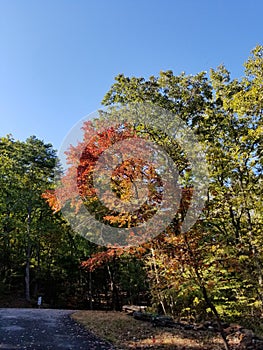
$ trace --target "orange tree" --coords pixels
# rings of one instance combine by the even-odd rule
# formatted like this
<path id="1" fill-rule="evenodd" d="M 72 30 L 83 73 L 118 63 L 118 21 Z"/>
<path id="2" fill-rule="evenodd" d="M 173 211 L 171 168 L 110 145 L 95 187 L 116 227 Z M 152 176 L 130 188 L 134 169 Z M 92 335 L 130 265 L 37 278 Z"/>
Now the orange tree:
<path id="1" fill-rule="evenodd" d="M 75 147 L 71 146 L 67 156 L 71 165 L 62 180 L 63 186 L 54 193 L 46 193 L 45 197 L 55 209 L 59 209 L 59 202 L 55 199 L 58 195 L 62 206 L 73 205 L 77 216 L 82 216 L 80 208 L 83 203 L 88 210 L 94 213 L 96 221 L 104 221 L 109 225 L 119 228 L 128 228 L 132 242 L 138 225 L 155 215 L 156 209 L 163 198 L 163 187 L 162 179 L 152 166 L 139 157 L 126 159 L 121 161 L 119 166 L 110 174 L 111 192 L 115 192 L 115 196 L 108 197 L 108 190 L 103 193 L 105 197 L 99 197 L 98 192 L 94 185 L 94 177 L 100 170 L 97 164 L 105 151 L 117 142 L 132 138 L 128 144 L 129 151 L 137 137 L 143 133 L 145 137 L 145 127 L 141 125 L 132 128 L 127 125 L 120 124 L 102 131 L 96 129 L 96 135 L 92 137 L 91 123 L 87 122 L 83 127 L 84 131 L 84 141 Z M 147 139 L 155 138 L 156 143 L 171 149 L 170 153 L 172 160 L 176 162 L 179 169 L 179 174 L 185 179 L 182 183 L 182 195 L 177 212 L 173 212 L 173 218 L 167 228 L 155 239 L 151 241 L 144 239 L 146 242 L 135 248 L 112 247 L 105 251 L 100 251 L 81 265 L 90 271 L 106 265 L 109 272 L 113 306 L 119 309 L 119 295 L 116 280 L 116 260 L 120 261 L 127 254 L 134 255 L 143 259 L 148 266 L 149 278 L 154 299 L 161 307 L 163 312 L 167 314 L 167 309 L 173 302 L 176 296 L 171 294 L 169 290 L 179 291 L 178 286 L 183 283 L 186 290 L 191 288 L 200 293 L 216 318 L 227 348 L 227 344 L 218 313 L 208 293 L 207 282 L 203 273 L 204 259 L 199 248 L 200 238 L 200 231 L 194 230 L 189 233 L 182 232 L 182 227 L 193 197 L 194 190 L 189 179 L 189 162 L 177 142 L 166 137 L 165 133 L 161 134 L 151 130 L 147 129 Z M 118 203 L 115 198 L 121 198 L 122 202 L 130 199 L 132 190 L 136 193 L 135 200 L 138 192 L 136 180 L 146 181 L 149 192 L 148 196 L 143 198 L 144 202 L 133 212 L 118 210 Z M 119 155 L 115 150 L 108 155 L 107 163 L 103 162 L 99 166 L 106 167 Z M 172 202 L 176 200 L 176 186 L 168 187 Z M 99 177 L 100 189 L 106 187 L 102 171 L 102 176 Z M 90 234 L 90 227 L 84 229 Z M 162 162 L 160 167 L 167 169 Z M 123 148 L 121 154 L 126 153 Z M 166 264 L 170 261 L 169 268 Z M 111 270 L 108 266 L 111 262 Z"/>

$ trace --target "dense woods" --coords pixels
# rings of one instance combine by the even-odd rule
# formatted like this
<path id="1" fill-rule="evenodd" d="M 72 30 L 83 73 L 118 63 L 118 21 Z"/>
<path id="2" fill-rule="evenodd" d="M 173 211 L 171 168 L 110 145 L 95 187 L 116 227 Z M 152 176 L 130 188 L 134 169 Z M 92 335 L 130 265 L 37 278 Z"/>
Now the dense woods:
<path id="1" fill-rule="evenodd" d="M 246 62 L 244 78 L 232 79 L 224 65 L 211 70 L 209 76 L 204 72 L 194 75 L 181 74 L 176 77 L 172 71 L 161 71 L 159 76 L 147 79 L 120 75 L 102 100 L 104 105 L 109 106 L 117 104 L 124 105 L 131 102 L 147 102 L 163 108 L 177 115 L 194 131 L 199 142 L 204 146 L 209 170 L 209 184 L 204 208 L 199 219 L 186 233 L 180 230 L 188 203 L 191 199 L 191 186 L 185 182 L 182 200 L 173 221 L 166 230 L 153 239 L 136 247 L 120 248 L 108 248 L 94 244 L 74 232 L 61 213 L 54 197 L 55 176 L 61 171 L 53 146 L 31 136 L 25 141 L 18 141 L 9 136 L 0 138 L 0 295 L 1 306 L 12 305 L 19 300 L 25 299 L 29 305 L 35 305 L 37 296 L 42 295 L 44 303 L 52 307 L 96 308 L 120 309 L 123 304 L 145 304 L 157 312 L 195 320 L 210 318 L 244 322 L 260 329 L 263 310 L 263 234 L 262 178 L 263 156 L 262 152 L 263 114 L 263 47 L 257 45 Z M 84 193 L 85 204 L 112 225 L 130 227 L 130 217 L 114 216 L 96 202 L 96 194 L 81 182 L 78 189 Z M 163 147 L 178 165 L 182 176 L 187 176 L 187 165 L 174 151 L 176 146 L 163 135 L 153 130 L 147 130 L 147 137 Z M 97 159 L 90 141 L 89 158 L 82 159 L 79 170 L 85 182 L 92 174 L 92 165 Z M 128 185 L 115 174 L 115 192 L 119 197 L 127 195 Z M 109 140 L 109 132 L 102 137 L 101 152 L 106 148 L 105 140 Z M 136 125 L 133 130 L 139 137 L 142 133 L 142 125 Z M 72 147 L 68 153 L 68 160 L 73 159 L 77 150 Z M 161 199 L 157 191 L 153 190 L 152 195 L 157 203 Z M 127 175 L 128 164 L 120 173 Z M 89 130 L 86 124 L 85 135 L 88 140 Z M 160 185 L 158 178 L 155 183 L 156 187 Z"/>

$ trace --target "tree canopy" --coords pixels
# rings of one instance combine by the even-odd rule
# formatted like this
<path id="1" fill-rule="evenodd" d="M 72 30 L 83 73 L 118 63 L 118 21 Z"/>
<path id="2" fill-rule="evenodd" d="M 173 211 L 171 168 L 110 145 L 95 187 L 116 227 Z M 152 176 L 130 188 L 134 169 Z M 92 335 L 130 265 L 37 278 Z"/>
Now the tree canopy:
<path id="1" fill-rule="evenodd" d="M 110 107 L 107 111 L 136 104 L 147 106 L 147 111 L 157 108 L 167 111 L 162 128 L 147 125 L 144 119 L 132 123 L 106 124 L 105 112 L 101 112 L 101 118 L 96 125 L 89 122 L 83 125 L 84 137 L 80 144 L 71 146 L 67 152 L 69 167 L 67 173 L 62 176 L 58 202 L 56 195 L 54 177 L 59 168 L 56 154 L 51 145 L 32 137 L 23 142 L 15 140 L 10 136 L 0 138 L 0 212 L 1 282 L 0 286 L 6 293 L 16 285 L 25 283 L 26 296 L 28 300 L 42 290 L 50 301 L 54 296 L 63 295 L 63 300 L 74 299 L 77 294 L 79 299 L 85 299 L 89 308 L 103 303 L 101 299 L 103 294 L 107 305 L 117 309 L 125 302 L 140 302 L 143 298 L 157 310 L 178 317 L 188 316 L 197 320 L 213 315 L 220 323 L 220 319 L 257 323 L 263 313 L 263 251 L 262 230 L 263 224 L 262 187 L 263 77 L 263 46 L 257 46 L 246 61 L 244 76 L 239 79 L 232 79 L 229 71 L 224 66 L 194 75 L 174 75 L 172 71 L 161 71 L 159 75 L 147 78 L 118 75 L 103 100 L 103 105 Z M 90 242 L 99 226 L 86 222 L 84 226 L 86 240 L 73 232 L 60 210 L 63 205 L 73 208 L 71 216 L 74 221 L 79 216 L 81 204 L 90 210 L 98 222 L 107 224 L 110 230 L 116 228 L 128 229 L 131 234 L 138 224 L 145 223 L 155 216 L 163 200 L 165 173 L 167 177 L 168 198 L 172 199 L 176 209 L 173 217 L 156 236 L 144 240 L 140 244 L 107 248 Z M 169 134 L 170 116 L 179 117 L 193 133 L 204 151 L 208 172 L 208 180 L 203 209 L 194 225 L 183 231 L 183 224 L 195 194 L 194 178 L 191 174 L 193 167 L 185 150 Z M 137 164 L 131 156 L 116 164 L 117 144 L 122 144 L 122 153 L 138 150 L 140 139 L 147 141 L 150 149 L 157 154 L 157 148 L 165 151 L 165 161 L 155 169 L 147 158 L 137 157 Z M 167 172 L 170 159 L 175 163 L 181 180 L 179 189 L 168 181 L 174 174 Z M 125 202 L 128 209 L 132 198 L 134 207 L 132 211 L 119 209 Z M 147 197 L 142 203 L 139 199 L 139 190 Z M 99 185 L 104 201 L 100 199 L 95 184 Z M 105 167 L 102 156 L 106 157 L 111 166 Z M 110 184 L 101 176 L 110 174 Z M 54 284 L 54 289 L 47 283 L 50 276 Z M 157 117 L 153 112 L 151 117 L 154 121 Z M 132 138 L 134 143 L 124 143 Z M 107 151 L 111 146 L 114 152 Z"/>

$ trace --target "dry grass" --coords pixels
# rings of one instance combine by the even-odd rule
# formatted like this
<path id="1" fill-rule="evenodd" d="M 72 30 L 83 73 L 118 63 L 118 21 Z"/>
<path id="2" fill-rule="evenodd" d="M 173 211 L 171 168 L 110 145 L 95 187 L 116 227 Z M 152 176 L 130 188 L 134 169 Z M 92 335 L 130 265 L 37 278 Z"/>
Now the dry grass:
<path id="1" fill-rule="evenodd" d="M 96 335 L 114 344 L 116 348 L 124 350 L 129 349 L 135 349 L 174 350 L 181 350 L 185 349 L 194 350 L 219 350 L 223 349 L 223 344 L 219 336 L 210 332 L 181 330 L 174 328 L 154 327 L 149 323 L 136 320 L 130 316 L 120 312 L 86 311 L 78 311 L 72 315 L 73 319 L 82 324 L 89 330 Z"/>

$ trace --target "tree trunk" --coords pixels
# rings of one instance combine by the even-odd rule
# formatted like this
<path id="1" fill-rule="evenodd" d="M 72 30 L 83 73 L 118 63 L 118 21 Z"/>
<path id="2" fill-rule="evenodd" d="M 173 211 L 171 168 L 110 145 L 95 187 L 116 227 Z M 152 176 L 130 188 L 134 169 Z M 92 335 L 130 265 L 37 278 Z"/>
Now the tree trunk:
<path id="1" fill-rule="evenodd" d="M 230 350 L 230 347 L 228 343 L 224 329 L 219 315 L 217 311 L 215 306 L 208 296 L 207 291 L 204 285 L 202 285 L 201 288 L 204 299 L 206 303 L 211 310 L 215 317 L 218 327 L 219 331 L 224 343 L 224 346 L 226 350 Z"/>
<path id="2" fill-rule="evenodd" d="M 89 284 L 88 282 L 89 290 L 89 307 L 91 311 L 93 309 L 92 294 L 92 274 L 90 270 L 89 273 Z"/>
<path id="3" fill-rule="evenodd" d="M 31 250 L 30 233 L 31 215 L 31 208 L 28 208 L 27 227 L 27 243 L 26 258 L 25 277 L 25 296 L 27 301 L 31 301 L 30 292 L 30 266 Z"/>
<path id="4" fill-rule="evenodd" d="M 156 281 L 158 292 L 158 296 L 159 302 L 162 308 L 162 310 L 165 316 L 167 314 L 163 300 L 160 291 L 159 293 L 160 283 L 157 267 L 156 265 L 156 261 L 155 252 L 153 248 L 151 248 L 151 252 L 153 261 L 154 271 Z"/>
<path id="5" fill-rule="evenodd" d="M 121 311 L 121 307 L 119 297 L 119 293 L 118 288 L 115 281 L 115 259 L 114 257 L 113 263 L 114 267 L 112 271 L 111 270 L 108 264 L 107 266 L 108 272 L 110 279 L 110 286 L 112 302 L 112 306 L 113 310 L 117 311 Z"/>
<path id="6" fill-rule="evenodd" d="M 230 350 L 230 346 L 229 346 L 223 326 L 219 315 L 215 306 L 212 301 L 209 297 L 207 291 L 207 290 L 203 282 L 203 278 L 201 273 L 199 269 L 197 261 L 193 251 L 188 241 L 187 236 L 188 235 L 184 234 L 184 239 L 187 249 L 189 255 L 193 263 L 193 266 L 196 277 L 205 301 L 207 305 L 211 310 L 217 322 L 220 334 L 224 343 L 225 350 Z"/>
<path id="7" fill-rule="evenodd" d="M 31 300 L 30 295 L 30 247 L 28 247 L 28 253 L 26 262 L 25 275 L 25 296 L 27 301 L 29 301 Z"/>

